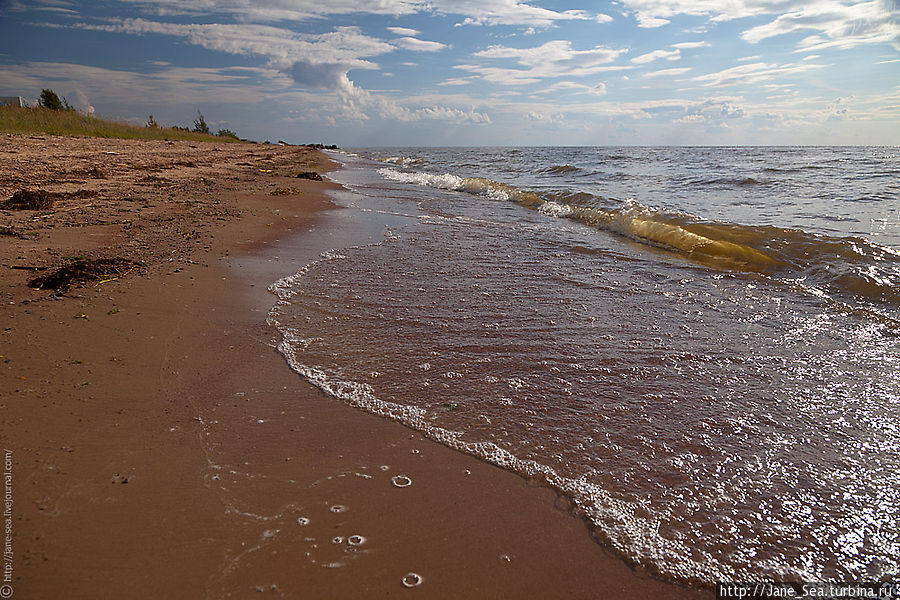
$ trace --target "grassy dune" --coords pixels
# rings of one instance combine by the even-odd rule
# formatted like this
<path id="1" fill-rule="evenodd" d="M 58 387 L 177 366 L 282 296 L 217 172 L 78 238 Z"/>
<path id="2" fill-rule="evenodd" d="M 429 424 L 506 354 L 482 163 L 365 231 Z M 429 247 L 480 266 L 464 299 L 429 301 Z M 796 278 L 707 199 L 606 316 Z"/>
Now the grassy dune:
<path id="1" fill-rule="evenodd" d="M 171 128 L 157 127 L 152 128 L 132 125 L 125 123 L 109 121 L 74 111 L 61 111 L 42 108 L 25 108 L 10 106 L 0 106 L 0 132 L 11 133 L 44 133 L 53 135 L 98 137 L 105 138 L 187 140 L 225 142 L 238 142 L 236 138 L 225 136 L 218 136 Z"/>

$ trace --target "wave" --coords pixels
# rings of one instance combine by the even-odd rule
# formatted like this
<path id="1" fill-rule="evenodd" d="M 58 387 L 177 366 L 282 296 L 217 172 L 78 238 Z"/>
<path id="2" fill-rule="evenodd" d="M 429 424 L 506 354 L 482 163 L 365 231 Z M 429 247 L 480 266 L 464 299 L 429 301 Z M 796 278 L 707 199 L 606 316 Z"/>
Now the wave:
<path id="1" fill-rule="evenodd" d="M 540 171 L 541 173 L 554 174 L 565 174 L 577 172 L 581 171 L 581 169 L 577 167 L 570 165 L 567 164 L 563 165 L 557 165 L 545 168 Z"/>
<path id="2" fill-rule="evenodd" d="M 426 164 L 426 160 L 407 157 L 399 157 L 393 156 L 391 157 L 382 157 L 375 159 L 380 162 L 398 165 L 404 167 L 420 166 Z"/>
<path id="3" fill-rule="evenodd" d="M 770 183 L 765 180 L 758 179 L 751 177 L 742 177 L 732 178 L 724 177 L 726 178 L 704 179 L 687 179 L 686 183 L 692 185 L 729 186 L 747 186 L 766 185 Z"/>
<path id="4" fill-rule="evenodd" d="M 838 238 L 809 233 L 801 230 L 768 226 L 758 226 L 703 220 L 694 215 L 657 209 L 631 199 L 612 205 L 603 199 L 583 193 L 571 194 L 543 195 L 484 178 L 464 178 L 449 174 L 438 175 L 418 172 L 405 172 L 385 167 L 378 172 L 386 179 L 476 195 L 497 200 L 513 202 L 551 217 L 570 219 L 592 227 L 622 235 L 637 242 L 672 251 L 708 266 L 759 274 L 790 282 L 799 282 L 807 289 L 840 294 L 900 306 L 900 252 L 859 237 Z"/>

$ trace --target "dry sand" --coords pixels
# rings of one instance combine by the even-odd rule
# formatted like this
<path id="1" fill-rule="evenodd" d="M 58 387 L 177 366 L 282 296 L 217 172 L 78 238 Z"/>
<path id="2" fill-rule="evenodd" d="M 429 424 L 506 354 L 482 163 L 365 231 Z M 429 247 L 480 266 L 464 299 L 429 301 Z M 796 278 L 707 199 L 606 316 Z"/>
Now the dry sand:
<path id="1" fill-rule="evenodd" d="M 322 394 L 291 371 L 274 348 L 278 334 L 264 322 L 273 300 L 265 286 L 298 268 L 294 261 L 275 257 L 314 229 L 339 230 L 326 191 L 334 184 L 296 179 L 297 171 L 328 170 L 327 158 L 307 148 L 241 144 L 131 141 L 1 135 L 0 140 L 0 201 L 23 189 L 62 192 L 52 210 L 0 211 L 0 281 L 3 305 L 0 344 L 0 442 L 11 464 L 11 588 L 15 598 L 708 598 L 712 593 L 689 590 L 635 572 L 592 540 L 587 527 L 550 491 L 476 459 L 447 449 L 398 424 L 352 409 Z M 119 257 L 133 264 L 94 281 L 74 284 L 64 293 L 30 289 L 28 281 L 79 256 L 89 259 Z M 421 576 L 421 585 L 407 589 L 401 582 L 410 571 Z M 277 188 L 299 188 L 303 195 L 270 195 Z M 401 489 L 391 482 L 401 474 L 413 483 Z"/>

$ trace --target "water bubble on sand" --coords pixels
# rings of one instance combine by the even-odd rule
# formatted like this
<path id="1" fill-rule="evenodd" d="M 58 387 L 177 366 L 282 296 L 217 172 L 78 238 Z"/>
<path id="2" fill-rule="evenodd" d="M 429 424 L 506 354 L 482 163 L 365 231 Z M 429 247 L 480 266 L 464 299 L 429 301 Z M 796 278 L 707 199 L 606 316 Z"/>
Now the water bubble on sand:
<path id="1" fill-rule="evenodd" d="M 405 575 L 402 580 L 403 587 L 411 588 L 416 587 L 422 583 L 423 579 L 421 576 L 413 572 L 410 572 Z"/>
<path id="2" fill-rule="evenodd" d="M 330 511 L 334 513 L 342 513 L 344 512 L 349 508 L 343 505 L 334 505 L 330 507 Z"/>
<path id="3" fill-rule="evenodd" d="M 389 470 L 390 467 L 387 465 L 381 465 L 380 468 L 381 471 L 385 471 Z"/>
<path id="4" fill-rule="evenodd" d="M 355 534 L 348 537 L 347 540 L 348 545 L 353 546 L 360 546 L 366 542 L 366 538 L 357 534 Z"/>
<path id="5" fill-rule="evenodd" d="M 393 486 L 400 488 L 404 488 L 410 486 L 412 483 L 411 479 L 405 475 L 396 475 L 391 479 Z"/>
<path id="6" fill-rule="evenodd" d="M 416 455 L 420 453 L 421 452 L 417 449 L 412 449 L 410 453 Z"/>
<path id="7" fill-rule="evenodd" d="M 332 543 L 335 544 L 343 544 L 345 540 L 342 536 L 337 536 L 332 539 Z"/>
<path id="8" fill-rule="evenodd" d="M 511 558 L 507 555 L 506 554 L 503 554 L 499 555 L 500 560 L 507 563 L 511 562 Z"/>
<path id="9" fill-rule="evenodd" d="M 297 523 L 302 526 L 306 526 L 310 523 L 310 519 L 306 517 L 300 517 L 297 519 Z"/>

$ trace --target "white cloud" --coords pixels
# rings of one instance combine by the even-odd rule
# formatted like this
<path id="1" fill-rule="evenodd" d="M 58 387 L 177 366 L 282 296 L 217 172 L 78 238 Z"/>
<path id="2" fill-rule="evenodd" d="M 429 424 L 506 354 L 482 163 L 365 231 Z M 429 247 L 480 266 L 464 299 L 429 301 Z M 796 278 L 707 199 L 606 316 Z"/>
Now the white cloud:
<path id="1" fill-rule="evenodd" d="M 661 27 L 670 23 L 669 19 L 659 17 L 649 16 L 638 12 L 637 17 L 639 27 L 644 28 L 656 28 Z"/>
<path id="2" fill-rule="evenodd" d="M 724 86 L 742 84 L 750 84 L 771 79 L 777 77 L 781 77 L 823 68 L 823 65 L 815 65 L 811 64 L 799 65 L 792 64 L 778 65 L 759 62 L 730 68 L 717 72 L 694 77 L 693 81 L 700 82 L 704 87 L 715 86 Z"/>
<path id="3" fill-rule="evenodd" d="M 435 0 L 430 4 L 440 13 L 459 15 L 464 15 L 465 19 L 457 25 L 520 25 L 532 27 L 549 27 L 559 21 L 576 20 L 589 20 L 593 18 L 587 12 L 580 10 L 570 10 L 559 12 L 535 6 L 515 0 Z"/>
<path id="4" fill-rule="evenodd" d="M 361 2 L 357 0 L 329 0 L 325 2 L 318 0 L 256 0 L 252 2 L 245 0 L 119 0 L 119 2 L 133 5 L 150 14 L 161 16 L 188 15 L 228 15 L 242 21 L 251 22 L 303 21 L 327 16 L 363 13 L 400 17 L 422 11 L 423 2 L 416 0 L 380 0 L 373 2 Z"/>
<path id="5" fill-rule="evenodd" d="M 747 29 L 742 35 L 744 40 L 753 43 L 772 37 L 800 31 L 811 31 L 816 33 L 800 43 L 798 49 L 802 51 L 814 51 L 825 48 L 849 48 L 863 44 L 889 43 L 900 49 L 900 29 L 897 25 L 898 0 L 731 0 L 724 2 L 717 0 L 621 0 L 628 14 L 634 15 L 640 27 L 657 27 L 667 24 L 674 17 L 683 15 L 705 17 L 714 22 L 719 22 L 766 15 L 777 15 L 771 22 Z"/>
<path id="6" fill-rule="evenodd" d="M 520 85 L 534 83 L 546 79 L 583 77 L 605 71 L 628 67 L 613 67 L 608 64 L 627 51 L 599 46 L 588 50 L 574 50 L 569 41 L 559 40 L 549 42 L 537 47 L 520 49 L 502 46 L 492 46 L 485 50 L 474 53 L 474 57 L 499 60 L 506 59 L 513 60 L 520 68 L 507 68 L 477 65 L 458 65 L 457 68 L 473 72 L 492 82 L 507 85 Z"/>
<path id="7" fill-rule="evenodd" d="M 478 78 L 474 77 L 463 77 L 461 78 L 451 78 L 437 84 L 439 86 L 459 86 L 468 85 L 472 83 Z"/>
<path id="8" fill-rule="evenodd" d="M 648 77 L 652 78 L 654 77 L 675 76 L 682 75 L 692 70 L 691 68 L 687 67 L 677 68 L 665 69 L 652 72 L 645 73 L 643 77 Z"/>
<path id="9" fill-rule="evenodd" d="M 442 50 L 448 47 L 447 45 L 437 42 L 420 40 L 412 37 L 404 37 L 393 40 L 394 44 L 402 48 L 413 51 L 430 52 L 434 52 Z"/>
<path id="10" fill-rule="evenodd" d="M 143 105 L 160 103 L 171 104 L 195 104 L 215 98 L 218 103 L 258 102 L 260 98 L 259 90 L 261 86 L 276 93 L 289 90 L 292 81 L 278 70 L 259 68 L 201 68 L 163 67 L 150 72 L 136 72 L 69 63 L 35 61 L 16 65 L 0 65 L 0 78 L 16 88 L 40 90 L 44 87 L 63 88 L 74 87 L 95 103 L 132 105 L 138 97 Z"/>
<path id="11" fill-rule="evenodd" d="M 539 93 L 550 93 L 561 92 L 586 93 L 599 96 L 605 95 L 607 92 L 606 85 L 602 82 L 593 85 L 589 85 L 566 81 L 559 82 L 539 91 Z"/>
<path id="12" fill-rule="evenodd" d="M 803 31 L 813 31 L 820 32 L 804 39 L 798 45 L 798 51 L 813 51 L 831 47 L 847 49 L 861 44 L 882 43 L 891 43 L 900 49 L 900 28 L 897 24 L 897 9 L 895 0 L 871 0 L 848 5 L 836 0 L 820 0 L 813 3 L 804 4 L 780 15 L 769 23 L 749 29 L 741 35 L 744 40 L 754 43 L 773 37 Z"/>
<path id="13" fill-rule="evenodd" d="M 289 68 L 294 62 L 317 65 L 322 64 L 342 65 L 347 68 L 376 69 L 376 65 L 364 59 L 394 51 L 396 47 L 381 40 L 364 35 L 356 27 L 339 27 L 330 33 L 320 34 L 299 34 L 289 30 L 262 25 L 212 24 L 184 24 L 168 23 L 138 19 L 115 19 L 104 25 L 91 25 L 82 23 L 75 26 L 83 29 L 134 34 L 160 34 L 183 38 L 193 44 L 209 49 L 239 55 L 255 55 L 267 57 L 273 65 Z"/>
<path id="14" fill-rule="evenodd" d="M 712 45 L 708 42 L 704 41 L 696 41 L 694 42 L 683 42 L 672 44 L 671 47 L 681 49 L 689 49 L 703 47 L 709 47 Z"/>
<path id="15" fill-rule="evenodd" d="M 421 34 L 421 32 L 417 30 L 403 27 L 387 27 L 387 30 L 397 35 L 404 36 L 409 36 L 413 37 Z"/>
<path id="16" fill-rule="evenodd" d="M 764 14 L 776 14 L 797 1 L 795 0 L 731 0 L 724 2 L 717 0 L 622 0 L 623 4 L 629 12 L 635 16 L 642 27 L 653 27 L 663 25 L 674 17 L 682 15 L 701 16 L 707 16 L 713 21 L 722 21 Z"/>
<path id="17" fill-rule="evenodd" d="M 441 50 L 445 45 L 411 38 L 402 38 L 393 44 L 365 35 L 357 27 L 338 27 L 332 32 L 321 34 L 299 34 L 286 29 L 263 25 L 209 24 L 180 24 L 151 21 L 144 19 L 113 20 L 105 25 L 78 25 L 83 29 L 138 34 L 158 34 L 178 37 L 205 48 L 237 55 L 254 55 L 268 58 L 268 67 L 290 77 L 293 85 L 310 90 L 323 90 L 334 93 L 341 104 L 344 118 L 360 121 L 368 120 L 370 113 L 389 119 L 409 121 L 450 116 L 455 121 L 470 113 L 444 107 L 411 108 L 403 107 L 389 97 L 373 94 L 357 86 L 348 76 L 349 71 L 356 69 L 378 69 L 378 65 L 367 59 L 394 51 L 399 46 L 420 51 Z M 486 115 L 473 113 L 467 118 L 473 122 L 488 122 Z"/>
<path id="18" fill-rule="evenodd" d="M 672 61 L 680 59 L 680 50 L 676 49 L 671 51 L 663 50 L 656 50 L 631 59 L 631 63 L 644 64 L 657 60 L 664 59 Z"/>
<path id="19" fill-rule="evenodd" d="M 355 0 L 259 0 L 252 2 L 245 0 L 118 0 L 136 6 L 151 14 L 160 15 L 229 15 L 236 19 L 250 22 L 259 21 L 302 21 L 336 15 L 359 14 L 372 14 L 399 17 L 419 13 L 434 13 L 463 16 L 462 25 L 519 25 L 535 27 L 548 27 L 559 21 L 592 19 L 597 17 L 580 10 L 554 11 L 516 0 L 381 0 L 366 2 Z"/>
<path id="20" fill-rule="evenodd" d="M 594 18 L 595 21 L 602 24 L 614 21 L 613 17 L 602 13 L 598 13 Z"/>

